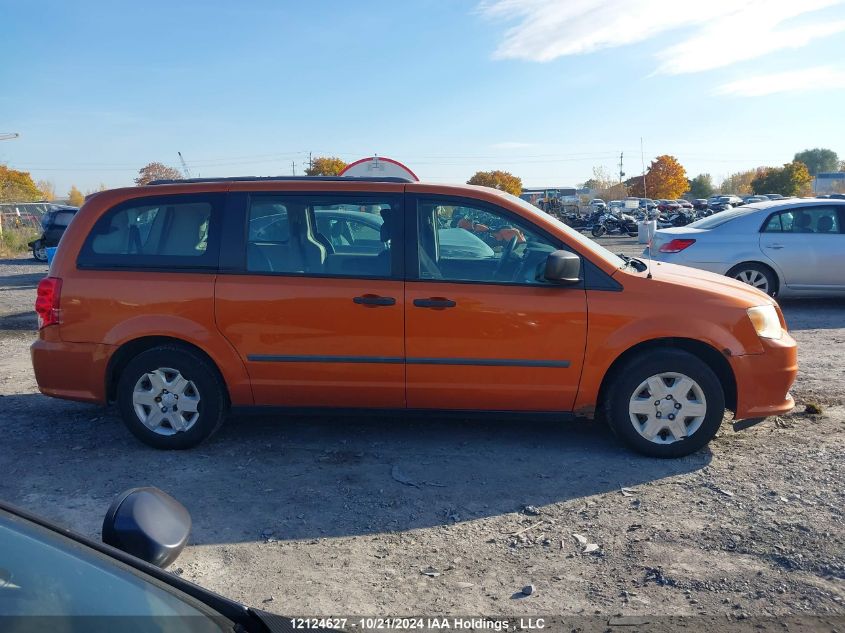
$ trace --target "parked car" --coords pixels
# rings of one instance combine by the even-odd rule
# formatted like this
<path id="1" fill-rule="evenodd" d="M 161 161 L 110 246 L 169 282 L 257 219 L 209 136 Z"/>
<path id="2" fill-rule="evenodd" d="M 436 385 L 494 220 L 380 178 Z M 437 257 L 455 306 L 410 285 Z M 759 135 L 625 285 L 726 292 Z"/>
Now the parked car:
<path id="1" fill-rule="evenodd" d="M 178 556 L 186 544 L 190 532 L 191 520 L 187 510 L 172 497 L 155 488 L 136 488 L 117 495 L 103 522 L 103 543 L 95 541 L 7 503 L 0 502 L 0 531 L 2 535 L 3 559 L 0 580 L 2 615 L 5 631 L 50 631 L 175 630 L 207 633 L 239 630 L 248 633 L 268 633 L 292 630 L 289 619 L 245 606 L 201 587 L 165 570 Z"/>
<path id="2" fill-rule="evenodd" d="M 717 197 L 717 201 L 722 204 L 729 204 L 734 207 L 743 205 L 744 201 L 737 195 L 730 194 L 728 195 L 721 195 Z"/>
<path id="3" fill-rule="evenodd" d="M 652 256 L 655 260 L 707 270 L 743 281 L 770 295 L 782 298 L 797 296 L 843 296 L 845 292 L 845 202 L 811 199 L 754 203 L 705 218 L 684 227 L 656 231 L 652 244 Z"/>
<path id="4" fill-rule="evenodd" d="M 679 200 L 674 201 L 679 204 L 681 208 L 690 210 L 693 209 L 693 204 L 689 201 L 683 199 L 679 199 Z"/>
<path id="5" fill-rule="evenodd" d="M 75 207 L 63 205 L 51 205 L 49 210 L 41 216 L 42 235 L 37 239 L 27 244 L 36 260 L 46 262 L 47 258 L 46 248 L 57 246 L 62 236 L 79 209 Z"/>
<path id="6" fill-rule="evenodd" d="M 676 211 L 682 207 L 676 200 L 671 200 L 663 199 L 658 202 L 658 210 L 662 213 L 669 213 L 673 211 Z"/>
<path id="7" fill-rule="evenodd" d="M 656 208 L 658 204 L 654 200 L 646 198 L 641 198 L 639 201 L 639 208 L 645 211 L 650 211 Z"/>
<path id="8" fill-rule="evenodd" d="M 493 189 L 405 181 L 331 178 L 201 179 L 108 191 L 91 195 L 66 231 L 50 272 L 37 289 L 38 338 L 31 348 L 38 389 L 49 396 L 102 404 L 115 402 L 127 428 L 144 443 L 162 449 L 190 449 L 212 436 L 229 412 L 325 410 L 404 411 L 516 412 L 530 418 L 546 411 L 560 418 L 591 415 L 598 409 L 626 444 L 646 454 L 665 457 L 686 455 L 704 446 L 717 431 L 728 408 L 738 421 L 779 414 L 794 407 L 788 392 L 796 374 L 796 346 L 773 299 L 742 283 L 692 269 L 619 257 L 524 200 Z M 379 252 L 330 250 L 316 218 L 343 205 L 377 207 L 382 220 Z M 503 234 L 493 257 L 476 250 L 455 255 L 443 250 L 440 229 L 459 208 L 465 219 Z"/>
<path id="9" fill-rule="evenodd" d="M 781 200 L 785 199 L 784 195 L 773 193 L 768 193 L 764 195 L 770 200 Z"/>
<path id="10" fill-rule="evenodd" d="M 693 208 L 698 211 L 703 211 L 709 208 L 709 204 L 707 199 L 694 199 L 692 203 Z"/>
<path id="11" fill-rule="evenodd" d="M 759 202 L 765 202 L 771 200 L 767 196 L 763 195 L 754 195 L 750 196 L 743 197 L 744 204 Z"/>

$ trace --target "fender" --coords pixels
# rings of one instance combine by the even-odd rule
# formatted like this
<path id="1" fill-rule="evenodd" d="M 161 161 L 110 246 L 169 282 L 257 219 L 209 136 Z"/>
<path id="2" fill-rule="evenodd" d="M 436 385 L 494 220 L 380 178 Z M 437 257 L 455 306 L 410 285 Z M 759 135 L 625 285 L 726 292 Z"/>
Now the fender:
<path id="1" fill-rule="evenodd" d="M 232 406 L 252 406 L 254 402 L 250 381 L 243 361 L 226 339 L 215 330 L 211 331 L 197 322 L 177 315 L 140 315 L 120 322 L 105 333 L 103 342 L 111 347 L 113 354 L 121 346 L 134 340 L 159 336 L 181 340 L 193 345 L 205 352 L 217 366 L 228 388 Z"/>

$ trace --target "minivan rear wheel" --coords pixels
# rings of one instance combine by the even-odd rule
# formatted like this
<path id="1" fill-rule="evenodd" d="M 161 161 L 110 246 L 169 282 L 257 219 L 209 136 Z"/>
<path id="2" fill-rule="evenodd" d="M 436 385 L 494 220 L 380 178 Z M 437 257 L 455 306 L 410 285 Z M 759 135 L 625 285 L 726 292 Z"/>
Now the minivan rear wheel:
<path id="1" fill-rule="evenodd" d="M 655 457 L 678 457 L 690 454 L 700 449 L 710 441 L 719 429 L 725 412 L 724 392 L 718 378 L 708 365 L 695 356 L 682 350 L 663 349 L 649 351 L 628 362 L 617 371 L 613 380 L 606 390 L 605 413 L 607 421 L 618 438 L 640 453 Z"/>
<path id="2" fill-rule="evenodd" d="M 158 449 L 187 449 L 197 446 L 215 433 L 224 420 L 226 399 L 222 383 L 216 371 L 204 357 L 188 349 L 176 346 L 159 346 L 140 353 L 130 361 L 120 375 L 117 387 L 118 406 L 125 425 L 141 442 Z"/>

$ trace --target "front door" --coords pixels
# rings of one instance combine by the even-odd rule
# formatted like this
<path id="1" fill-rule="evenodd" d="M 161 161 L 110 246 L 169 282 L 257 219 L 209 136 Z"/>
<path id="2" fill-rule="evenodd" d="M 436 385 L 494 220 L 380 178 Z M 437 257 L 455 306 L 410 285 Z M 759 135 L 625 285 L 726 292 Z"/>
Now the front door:
<path id="1" fill-rule="evenodd" d="M 845 206 L 830 204 L 794 207 L 775 213 L 768 219 L 760 235 L 760 249 L 777 267 L 786 285 L 797 290 L 845 291 L 845 230 L 842 225 L 845 220 Z"/>
<path id="2" fill-rule="evenodd" d="M 443 408 L 472 410 L 569 411 L 573 407 L 582 368 L 587 328 L 586 294 L 583 287 L 563 287 L 543 280 L 542 273 L 547 255 L 563 245 L 556 239 L 502 208 L 472 200 L 424 195 L 409 196 L 407 216 L 408 281 L 405 289 L 407 398 L 408 408 Z M 462 240 L 451 234 L 462 231 Z"/>
<path id="3" fill-rule="evenodd" d="M 216 281 L 215 310 L 219 329 L 239 353 L 249 373 L 256 405 L 286 406 L 404 408 L 404 283 L 402 279 L 402 238 L 401 195 L 305 194 L 266 194 L 236 195 L 242 197 L 243 237 L 229 236 L 242 245 L 240 260 Z M 333 248 L 332 238 L 319 232 L 321 214 L 368 213 L 367 237 L 372 237 L 372 226 L 379 226 L 377 247 L 359 252 Z"/>

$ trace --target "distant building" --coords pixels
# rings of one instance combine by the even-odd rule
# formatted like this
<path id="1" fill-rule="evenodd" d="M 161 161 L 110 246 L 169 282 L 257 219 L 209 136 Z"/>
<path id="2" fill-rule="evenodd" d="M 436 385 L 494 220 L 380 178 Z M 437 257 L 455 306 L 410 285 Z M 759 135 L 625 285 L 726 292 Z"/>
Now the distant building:
<path id="1" fill-rule="evenodd" d="M 817 194 L 828 193 L 845 192 L 845 172 L 828 172 L 817 174 L 813 182 L 813 192 Z"/>

